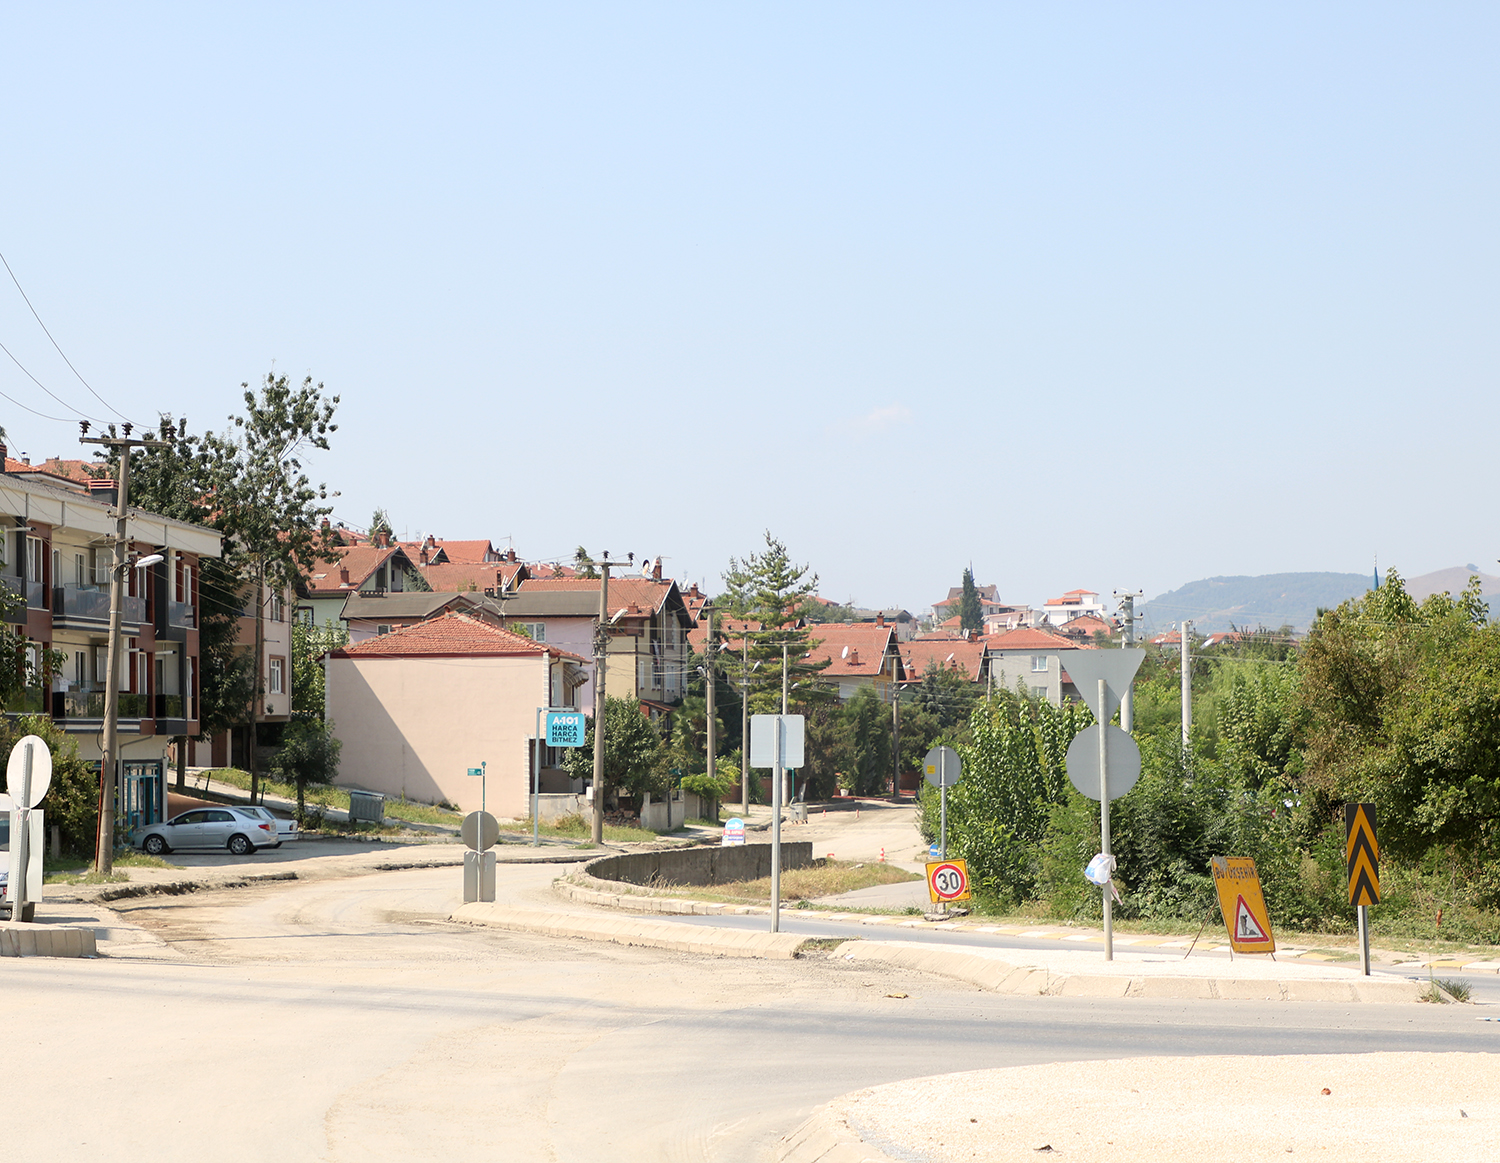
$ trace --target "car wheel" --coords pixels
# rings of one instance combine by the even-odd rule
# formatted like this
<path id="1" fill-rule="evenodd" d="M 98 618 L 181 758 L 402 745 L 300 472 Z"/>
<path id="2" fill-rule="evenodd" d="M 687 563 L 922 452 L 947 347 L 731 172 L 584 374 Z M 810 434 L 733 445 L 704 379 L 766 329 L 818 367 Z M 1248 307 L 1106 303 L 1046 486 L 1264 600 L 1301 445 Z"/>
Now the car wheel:
<path id="1" fill-rule="evenodd" d="M 153 834 L 147 836 L 142 843 L 142 848 L 145 853 L 154 856 L 159 856 L 170 851 L 169 847 L 161 836 Z"/>
<path id="2" fill-rule="evenodd" d="M 228 840 L 228 850 L 233 854 L 241 856 L 254 852 L 254 847 L 248 838 L 241 834 L 235 834 Z"/>

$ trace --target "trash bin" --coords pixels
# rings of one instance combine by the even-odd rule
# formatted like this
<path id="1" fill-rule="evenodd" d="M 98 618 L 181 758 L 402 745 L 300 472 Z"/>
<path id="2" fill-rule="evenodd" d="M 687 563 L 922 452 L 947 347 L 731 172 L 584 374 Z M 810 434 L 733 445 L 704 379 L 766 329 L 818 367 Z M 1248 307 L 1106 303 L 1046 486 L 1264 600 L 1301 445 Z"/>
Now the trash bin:
<path id="1" fill-rule="evenodd" d="M 351 789 L 349 793 L 350 799 L 349 819 L 351 823 L 360 822 L 383 824 L 385 794 Z"/>
<path id="2" fill-rule="evenodd" d="M 793 821 L 799 823 L 808 823 L 808 808 L 806 802 L 796 802 L 791 805 Z"/>

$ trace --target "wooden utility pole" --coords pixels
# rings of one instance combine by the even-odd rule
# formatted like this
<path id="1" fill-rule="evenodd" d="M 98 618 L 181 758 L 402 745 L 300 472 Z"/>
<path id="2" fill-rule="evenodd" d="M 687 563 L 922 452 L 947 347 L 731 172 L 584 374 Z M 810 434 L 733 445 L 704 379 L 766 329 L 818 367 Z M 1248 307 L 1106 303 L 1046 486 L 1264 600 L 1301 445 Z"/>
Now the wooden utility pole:
<path id="1" fill-rule="evenodd" d="M 257 558 L 254 613 L 253 656 L 254 676 L 252 690 L 247 757 L 251 778 L 250 799 L 251 804 L 259 803 L 258 729 L 259 713 L 264 693 L 262 656 L 264 648 L 264 632 L 262 619 L 264 614 L 264 556 Z"/>
<path id="2" fill-rule="evenodd" d="M 713 608 L 710 602 L 703 607 L 702 613 L 707 619 L 707 633 L 705 643 L 706 723 L 706 753 L 707 775 L 710 781 L 714 780 L 716 772 L 716 724 L 715 719 L 716 679 L 714 658 L 715 648 L 713 617 Z"/>
<path id="3" fill-rule="evenodd" d="M 900 746 L 899 695 L 898 670 L 900 662 L 898 653 L 892 657 L 892 675 L 891 684 L 892 700 L 893 778 L 892 794 L 894 799 L 899 801 L 901 793 L 899 784 L 900 768 L 899 750 Z"/>
<path id="4" fill-rule="evenodd" d="M 741 746 L 742 765 L 741 776 L 741 816 L 748 815 L 750 797 L 749 734 L 748 691 L 749 687 L 748 627 L 742 627 L 742 664 L 740 683 L 742 702 L 742 723 Z"/>
<path id="5" fill-rule="evenodd" d="M 595 845 L 602 844 L 604 805 L 605 682 L 609 633 L 608 590 L 610 564 L 607 550 L 600 565 L 601 577 L 599 610 L 595 636 L 595 693 L 592 838 Z"/>
<path id="6" fill-rule="evenodd" d="M 128 493 L 130 452 L 135 447 L 161 447 L 165 441 L 130 438 L 131 424 L 124 424 L 122 437 L 88 437 L 88 421 L 83 421 L 81 443 L 105 445 L 119 453 L 117 484 L 117 518 L 111 570 L 111 597 L 101 758 L 98 821 L 95 870 L 102 875 L 112 874 L 119 756 L 118 732 L 119 680 L 123 641 L 123 593 L 128 545 Z"/>

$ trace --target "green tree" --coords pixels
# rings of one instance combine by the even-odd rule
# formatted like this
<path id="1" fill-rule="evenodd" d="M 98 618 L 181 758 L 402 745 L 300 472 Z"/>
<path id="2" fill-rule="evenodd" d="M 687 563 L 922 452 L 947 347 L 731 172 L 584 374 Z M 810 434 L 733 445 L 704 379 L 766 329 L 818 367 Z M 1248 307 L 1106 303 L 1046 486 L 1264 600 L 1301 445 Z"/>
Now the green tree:
<path id="1" fill-rule="evenodd" d="M 667 748 L 653 724 L 642 714 L 638 700 L 606 696 L 603 776 L 604 788 L 595 788 L 595 796 L 604 796 L 611 788 L 634 795 L 644 792 L 660 795 L 666 792 L 670 782 Z M 565 765 L 572 779 L 591 780 L 593 775 L 594 722 L 590 716 L 583 746 L 567 749 Z"/>
<path id="2" fill-rule="evenodd" d="M 872 687 L 861 687 L 843 707 L 841 714 L 842 746 L 840 750 L 842 785 L 857 795 L 867 795 L 889 787 L 892 773 L 892 736 L 890 707 L 882 702 Z"/>
<path id="3" fill-rule="evenodd" d="M 963 573 L 959 606 L 960 628 L 965 631 L 978 631 L 982 629 L 983 623 L 982 605 L 973 577 L 972 567 L 966 567 Z"/>
<path id="4" fill-rule="evenodd" d="M 760 630 L 749 632 L 749 700 L 752 713 L 776 713 L 780 712 L 784 656 L 787 660 L 788 684 L 797 686 L 788 699 L 802 708 L 830 697 L 815 681 L 828 662 L 811 662 L 807 656 L 816 635 L 802 624 L 816 610 L 815 595 L 819 577 L 791 560 L 784 544 L 765 532 L 765 549 L 741 559 L 731 557 L 728 570 L 723 575 L 726 591 L 714 604 L 734 617 L 759 622 Z"/>
<path id="5" fill-rule="evenodd" d="M 583 546 L 579 546 L 575 549 L 574 558 L 574 567 L 579 578 L 588 579 L 596 579 L 601 577 L 596 563 Z"/>
<path id="6" fill-rule="evenodd" d="M 283 781 L 295 784 L 297 797 L 297 817 L 300 823 L 305 817 L 305 792 L 308 784 L 329 784 L 337 777 L 342 744 L 335 734 L 333 724 L 323 720 L 321 716 L 297 715 L 288 724 L 283 734 L 282 745 L 270 762 L 270 774 Z"/>
<path id="7" fill-rule="evenodd" d="M 308 715 L 321 719 L 324 714 L 325 692 L 325 672 L 322 661 L 325 655 L 348 644 L 350 636 L 343 625 L 311 625 L 299 620 L 292 626 L 292 707 L 294 714 Z"/>

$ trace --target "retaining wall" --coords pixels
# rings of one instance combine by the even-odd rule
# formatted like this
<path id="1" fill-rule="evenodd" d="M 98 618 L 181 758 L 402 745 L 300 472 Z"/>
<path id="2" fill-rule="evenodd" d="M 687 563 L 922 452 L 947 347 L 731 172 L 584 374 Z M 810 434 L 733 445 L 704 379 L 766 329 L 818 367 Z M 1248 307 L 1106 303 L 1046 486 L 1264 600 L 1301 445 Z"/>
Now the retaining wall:
<path id="1" fill-rule="evenodd" d="M 606 882 L 617 882 L 645 886 L 657 884 L 706 885 L 768 877 L 772 869 L 772 846 L 768 844 L 747 844 L 742 846 L 723 847 L 711 846 L 670 849 L 605 856 L 589 862 L 582 871 L 585 876 Z M 812 859 L 812 842 L 783 842 L 781 846 L 782 871 L 810 866 Z"/>

